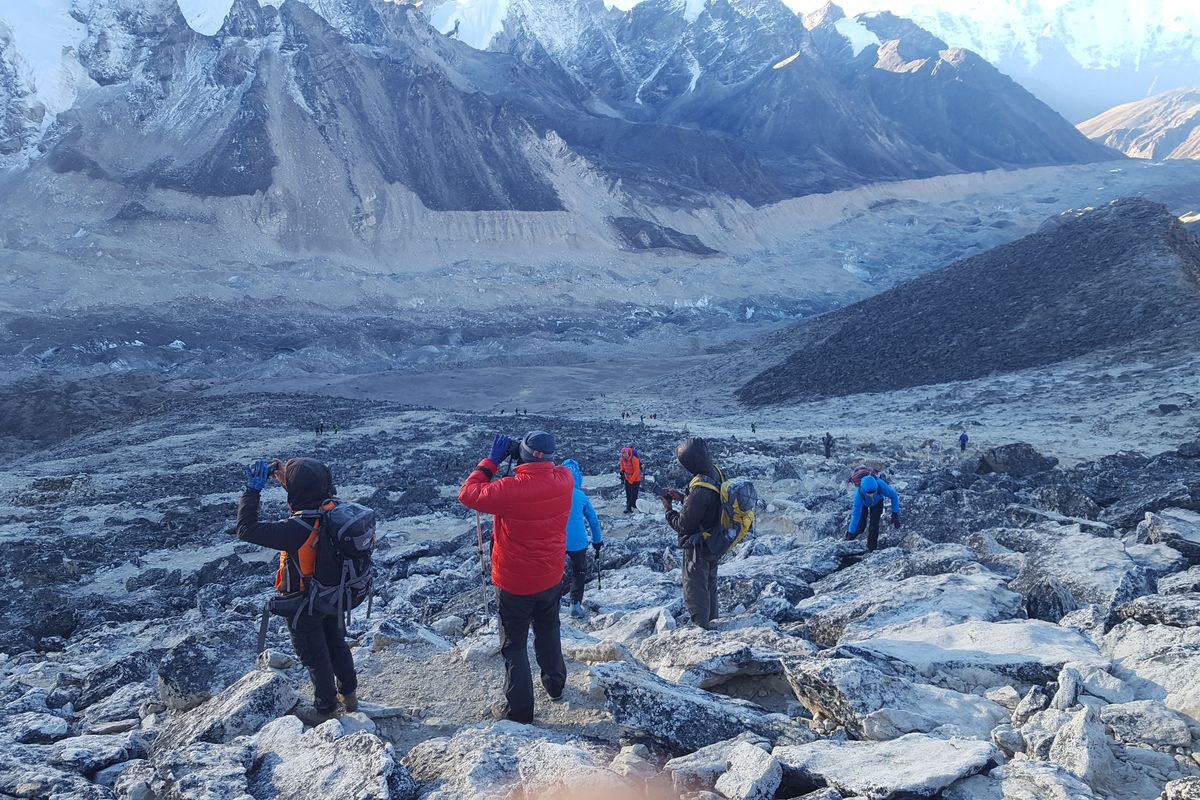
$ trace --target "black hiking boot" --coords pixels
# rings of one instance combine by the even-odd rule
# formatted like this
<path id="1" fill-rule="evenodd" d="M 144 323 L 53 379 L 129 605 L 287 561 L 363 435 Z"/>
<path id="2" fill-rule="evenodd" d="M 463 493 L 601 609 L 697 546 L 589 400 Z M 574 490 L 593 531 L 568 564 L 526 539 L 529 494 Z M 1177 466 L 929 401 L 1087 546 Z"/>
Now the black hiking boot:
<path id="1" fill-rule="evenodd" d="M 355 692 L 351 692 L 345 694 L 339 693 L 337 697 L 345 712 L 356 712 L 358 709 L 358 700 Z"/>
<path id="2" fill-rule="evenodd" d="M 325 711 L 318 710 L 313 706 L 307 703 L 302 703 L 292 710 L 291 715 L 298 717 L 306 726 L 316 727 L 332 719 L 336 719 L 341 715 L 337 708 Z"/>

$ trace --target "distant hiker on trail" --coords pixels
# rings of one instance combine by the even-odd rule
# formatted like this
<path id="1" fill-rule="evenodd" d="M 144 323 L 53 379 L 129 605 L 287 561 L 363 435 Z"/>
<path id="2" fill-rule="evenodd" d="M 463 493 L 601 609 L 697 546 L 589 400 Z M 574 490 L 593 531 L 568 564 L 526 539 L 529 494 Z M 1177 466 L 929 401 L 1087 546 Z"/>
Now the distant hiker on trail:
<path id="1" fill-rule="evenodd" d="M 643 415 L 639 415 L 639 418 L 640 424 L 644 425 L 645 421 L 645 416 Z"/>
<path id="2" fill-rule="evenodd" d="M 751 430 L 752 434 L 755 434 L 757 430 L 755 421 L 754 423 L 753 421 L 751 424 Z"/>
<path id="3" fill-rule="evenodd" d="M 898 494 L 886 481 L 883 476 L 864 466 L 857 467 L 851 477 L 851 482 L 856 484 L 853 503 L 853 507 L 846 540 L 854 540 L 866 529 L 868 530 L 867 549 L 872 552 L 877 549 L 880 524 L 885 498 L 891 500 L 891 524 L 898 530 L 901 526 Z"/>
<path id="4" fill-rule="evenodd" d="M 333 432 L 335 435 L 339 433 L 339 425 L 336 419 L 333 423 Z"/>
<path id="5" fill-rule="evenodd" d="M 566 530 L 570 515 L 575 482 L 568 468 L 553 465 L 554 436 L 544 431 L 532 431 L 518 442 L 505 435 L 496 435 L 489 454 L 464 481 L 459 493 L 459 501 L 473 510 L 494 515 L 491 578 L 497 589 L 501 651 L 505 661 L 504 699 L 491 706 L 492 717 L 528 724 L 533 720 L 535 703 L 527 648 L 531 623 L 542 686 L 552 701 L 560 700 L 565 687 L 566 668 L 561 649 L 559 608 L 566 551 Z M 517 465 L 515 475 L 494 479 L 500 464 L 515 454 Z"/>
<path id="6" fill-rule="evenodd" d="M 640 488 L 642 477 L 640 459 L 640 455 L 634 447 L 623 447 L 620 452 L 620 458 L 617 472 L 621 476 L 623 488 L 625 492 L 626 506 L 623 513 L 628 514 L 637 511 L 636 505 Z"/>
<path id="7" fill-rule="evenodd" d="M 835 440 L 828 431 L 822 440 L 824 448 L 824 455 L 826 459 L 830 458 L 835 442 Z"/>
<path id="8" fill-rule="evenodd" d="M 719 616 L 718 601 L 717 572 L 719 557 L 713 558 L 705 544 L 705 533 L 713 534 L 720 528 L 722 507 L 720 495 L 711 489 L 695 485 L 699 480 L 719 487 L 723 481 L 722 474 L 713 462 L 704 439 L 697 437 L 684 440 L 676 448 L 678 462 L 694 476 L 686 494 L 675 489 L 665 489 L 660 496 L 668 524 L 676 532 L 683 555 L 682 584 L 684 606 L 696 625 L 705 629 L 711 628 L 712 620 Z M 675 511 L 672 506 L 672 500 L 684 503 L 681 511 Z"/>
<path id="9" fill-rule="evenodd" d="M 324 432 L 324 420 L 319 420 L 316 425 L 315 429 L 316 435 L 321 436 Z"/>
<path id="10" fill-rule="evenodd" d="M 965 431 L 960 434 L 959 439 L 960 450 L 965 453 L 969 440 L 969 436 Z"/>
<path id="11" fill-rule="evenodd" d="M 351 652 L 345 641 L 341 607 L 357 604 L 346 598 L 338 603 L 338 588 L 348 586 L 343 580 L 346 565 L 367 578 L 358 602 L 370 591 L 370 549 L 374 547 L 374 515 L 370 514 L 365 526 L 354 531 L 370 537 L 361 543 L 366 554 L 365 573 L 361 561 L 343 554 L 344 538 L 333 539 L 317 535 L 323 520 L 332 519 L 335 490 L 330 467 L 312 458 L 293 458 L 284 463 L 260 460 L 245 470 L 247 478 L 237 517 L 236 535 L 243 541 L 281 551 L 275 582 L 276 596 L 268 605 L 271 612 L 285 617 L 292 644 L 301 663 L 307 668 L 314 690 L 313 704 L 295 715 L 314 726 L 338 715 L 340 705 L 347 713 L 357 710 L 357 677 Z M 292 516 L 280 522 L 259 522 L 260 494 L 271 477 L 285 487 Z M 343 504 L 356 510 L 370 511 L 354 504 Z"/>
<path id="12" fill-rule="evenodd" d="M 590 530 L 590 542 L 598 560 L 603 542 L 600 522 L 593 505 L 583 489 L 583 475 L 579 465 L 573 458 L 563 461 L 563 466 L 570 471 L 574 479 L 574 488 L 566 535 L 566 549 L 569 562 L 569 573 L 564 574 L 564 584 L 569 583 L 571 603 L 570 616 L 580 619 L 586 617 L 582 604 L 587 576 L 587 552 Z"/>

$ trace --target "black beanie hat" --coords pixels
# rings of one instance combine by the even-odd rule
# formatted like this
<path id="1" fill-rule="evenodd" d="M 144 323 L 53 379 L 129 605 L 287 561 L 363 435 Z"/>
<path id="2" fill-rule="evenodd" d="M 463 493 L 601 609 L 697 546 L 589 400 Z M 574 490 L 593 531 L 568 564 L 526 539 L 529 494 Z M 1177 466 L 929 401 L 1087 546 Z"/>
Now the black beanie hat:
<path id="1" fill-rule="evenodd" d="M 549 461 L 555 449 L 555 439 L 553 435 L 544 431 L 532 431 L 525 436 L 520 445 L 520 455 L 521 461 L 527 463 L 541 461 Z"/>
<path id="2" fill-rule="evenodd" d="M 323 501 L 333 497 L 336 493 L 330 468 L 322 462 L 311 458 L 292 458 L 283 465 L 284 480 L 288 496 L 288 505 L 294 511 L 318 509 Z"/>

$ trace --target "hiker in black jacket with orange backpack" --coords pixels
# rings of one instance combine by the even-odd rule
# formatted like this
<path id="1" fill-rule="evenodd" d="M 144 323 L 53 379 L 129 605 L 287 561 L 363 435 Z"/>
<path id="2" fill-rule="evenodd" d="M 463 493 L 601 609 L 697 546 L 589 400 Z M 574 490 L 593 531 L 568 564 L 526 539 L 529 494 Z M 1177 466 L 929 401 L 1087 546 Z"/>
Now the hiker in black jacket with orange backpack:
<path id="1" fill-rule="evenodd" d="M 345 639 L 345 616 L 370 590 L 370 552 L 374 545 L 374 515 L 369 509 L 336 500 L 331 468 L 312 458 L 294 458 L 285 462 L 260 460 L 246 469 L 246 486 L 239 505 L 236 533 L 241 540 L 281 551 L 275 579 L 276 596 L 269 605 L 271 612 L 285 617 L 296 654 L 309 673 L 314 687 L 314 704 L 296 714 L 313 726 L 338 715 L 339 703 L 346 712 L 357 710 L 357 679 L 353 658 Z M 285 488 L 292 516 L 279 522 L 259 522 L 260 493 L 272 477 Z M 332 515 L 336 506 L 341 506 L 336 521 Z"/>

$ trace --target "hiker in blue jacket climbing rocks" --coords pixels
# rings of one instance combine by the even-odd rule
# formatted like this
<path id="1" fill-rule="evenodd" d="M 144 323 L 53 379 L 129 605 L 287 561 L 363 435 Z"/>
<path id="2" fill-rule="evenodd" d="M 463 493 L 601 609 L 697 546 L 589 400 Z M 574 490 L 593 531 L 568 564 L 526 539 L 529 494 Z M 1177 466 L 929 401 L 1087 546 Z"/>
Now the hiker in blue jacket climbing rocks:
<path id="1" fill-rule="evenodd" d="M 571 608 L 571 617 L 582 618 L 585 614 L 582 604 L 587 573 L 587 549 L 590 542 L 598 560 L 603 542 L 600 522 L 593 505 L 583 489 L 583 476 L 579 465 L 574 459 L 566 459 L 563 464 L 574 476 L 574 488 L 571 508 L 566 531 L 566 548 L 569 565 Z M 564 584 L 568 580 L 564 574 Z"/>
<path id="2" fill-rule="evenodd" d="M 861 478 L 854 495 L 852 512 L 846 539 L 855 540 L 866 529 L 868 530 L 867 547 L 868 551 L 875 551 L 877 547 L 881 517 L 883 512 L 885 498 L 891 501 L 891 524 L 898 529 L 901 525 L 899 498 L 897 493 L 881 476 L 867 475 Z"/>

